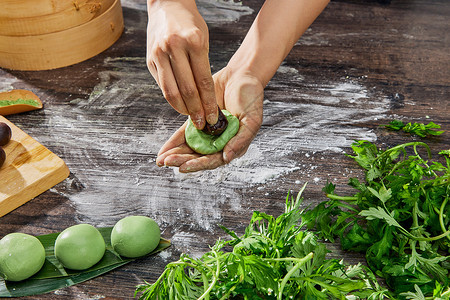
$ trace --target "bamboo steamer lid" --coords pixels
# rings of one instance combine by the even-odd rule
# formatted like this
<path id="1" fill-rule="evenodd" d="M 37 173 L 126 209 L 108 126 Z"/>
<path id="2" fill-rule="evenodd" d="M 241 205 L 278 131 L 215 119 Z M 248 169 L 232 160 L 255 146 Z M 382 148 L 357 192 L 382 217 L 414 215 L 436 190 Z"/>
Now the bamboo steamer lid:
<path id="1" fill-rule="evenodd" d="M 17 70 L 45 70 L 58 68 L 74 64 L 83 61 L 96 55 L 110 47 L 120 36 L 124 27 L 122 11 L 120 0 L 114 0 L 113 5 L 101 15 L 81 25 L 57 32 L 39 35 L 27 36 L 0 36 L 0 67 Z"/>
<path id="2" fill-rule="evenodd" d="M 50 14 L 34 16 L 22 17 L 0 16 L 0 35 L 11 36 L 23 36 L 44 34 L 68 29 L 85 23 L 97 17 L 109 9 L 114 2 L 114 0 L 87 0 L 78 2 L 71 0 L 59 0 L 58 3 L 63 2 L 73 4 L 65 9 Z M 35 7 L 40 7 L 36 4 L 32 4 L 28 9 L 22 8 L 26 11 L 33 11 Z M 0 9 L 4 5 L 0 0 Z M 38 2 L 42 2 L 39 0 L 32 0 Z M 21 3 L 21 1 L 16 1 L 17 3 Z"/>

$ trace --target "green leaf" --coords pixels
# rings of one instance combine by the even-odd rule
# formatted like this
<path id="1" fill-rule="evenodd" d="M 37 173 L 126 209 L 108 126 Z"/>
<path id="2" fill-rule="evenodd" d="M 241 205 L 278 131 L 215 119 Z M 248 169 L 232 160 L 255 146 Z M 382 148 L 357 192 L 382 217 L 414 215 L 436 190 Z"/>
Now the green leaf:
<path id="1" fill-rule="evenodd" d="M 74 285 L 96 277 L 135 260 L 130 258 L 121 258 L 112 248 L 110 238 L 112 227 L 98 228 L 104 239 L 107 249 L 102 259 L 95 265 L 87 270 L 79 271 L 65 269 L 59 262 L 54 255 L 54 244 L 59 233 L 53 233 L 45 235 L 36 236 L 42 243 L 46 252 L 46 259 L 43 267 L 38 273 L 27 279 L 19 282 L 4 281 L 3 279 L 0 279 L 0 297 L 20 297 L 43 294 L 62 288 Z M 152 251 L 149 255 L 157 253 L 165 249 L 170 246 L 170 242 L 162 238 L 156 249 Z"/>
<path id="2" fill-rule="evenodd" d="M 402 121 L 398 120 L 391 120 L 388 125 L 382 125 L 385 127 L 392 130 L 401 130 L 405 125 Z"/>
<path id="3" fill-rule="evenodd" d="M 392 197 L 392 192 L 390 188 L 388 189 L 387 190 L 385 186 L 381 186 L 380 190 L 378 191 L 370 187 L 367 187 L 368 190 L 376 197 L 384 203 Z"/>
<path id="4" fill-rule="evenodd" d="M 392 244 L 393 240 L 392 230 L 390 226 L 384 226 L 382 232 L 383 230 L 383 235 L 381 239 L 368 248 L 366 253 L 366 257 L 368 257 L 368 260 L 373 260 L 376 262 L 380 262 L 382 257 L 389 254 L 392 248 Z"/>
<path id="5" fill-rule="evenodd" d="M 407 299 L 421 300 L 425 300 L 426 299 L 424 295 L 420 289 L 418 285 L 414 285 L 415 293 L 413 292 L 409 292 L 401 293 L 400 295 L 405 297 Z"/>
<path id="6" fill-rule="evenodd" d="M 418 123 L 416 122 L 412 124 L 411 122 L 406 124 L 401 121 L 397 120 L 393 120 L 387 125 L 383 125 L 385 128 L 396 131 L 402 130 L 406 133 L 408 133 L 422 137 L 425 137 L 429 135 L 440 135 L 445 131 L 436 131 L 432 129 L 439 129 L 442 127 L 441 126 L 432 122 L 427 123 L 429 124 Z"/>
<path id="7" fill-rule="evenodd" d="M 373 240 L 370 234 L 359 225 L 356 222 L 351 228 L 349 232 L 341 237 L 341 245 L 344 250 L 351 250 L 357 252 L 366 251 L 368 247 L 373 244 Z"/>
<path id="8" fill-rule="evenodd" d="M 367 210 L 362 210 L 359 214 L 359 215 L 364 216 L 368 220 L 380 219 L 386 221 L 389 225 L 397 227 L 403 229 L 403 228 L 396 220 L 393 216 L 393 213 L 389 214 L 381 207 L 371 207 Z"/>

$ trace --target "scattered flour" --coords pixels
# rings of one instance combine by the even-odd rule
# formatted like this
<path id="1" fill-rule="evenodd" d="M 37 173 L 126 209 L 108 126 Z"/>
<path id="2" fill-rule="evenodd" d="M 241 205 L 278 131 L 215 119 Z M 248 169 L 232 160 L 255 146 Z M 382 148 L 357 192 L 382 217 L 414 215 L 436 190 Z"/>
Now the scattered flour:
<path id="1" fill-rule="evenodd" d="M 368 89 L 357 81 L 323 82 L 308 85 L 305 81 L 305 76 L 290 66 L 282 65 L 269 85 L 289 91 L 297 100 L 286 103 L 283 93 L 266 93 L 264 104 L 264 121 L 259 133 L 244 156 L 221 168 L 192 174 L 181 174 L 175 169 L 158 168 L 154 162 L 159 149 L 172 133 L 165 124 L 169 115 L 170 106 L 163 100 L 156 84 L 151 78 L 145 65 L 145 58 L 120 58 L 107 58 L 99 75 L 99 82 L 88 99 L 79 99 L 72 101 L 71 106 L 49 103 L 42 114 L 41 128 L 33 129 L 35 136 L 42 144 L 57 146 L 72 173 L 72 178 L 66 182 L 70 187 L 76 180 L 82 188 L 75 190 L 70 188 L 61 192 L 71 200 L 81 220 L 99 225 L 110 225 L 127 214 L 144 214 L 155 218 L 162 228 L 169 227 L 173 243 L 187 249 L 195 243 L 202 243 L 200 236 L 185 232 L 190 228 L 209 232 L 222 220 L 222 209 L 237 213 L 245 209 L 242 197 L 246 190 L 296 172 L 310 173 L 312 181 L 321 181 L 313 175 L 315 166 L 309 162 L 313 159 L 320 159 L 321 152 L 333 152 L 339 153 L 355 139 L 376 140 L 376 135 L 368 129 L 357 125 L 365 121 L 383 117 L 389 109 L 388 101 L 383 97 L 373 97 Z M 237 21 L 241 16 L 253 13 L 251 9 L 238 2 L 230 1 L 210 1 L 202 0 L 199 6 L 206 19 L 216 23 Z M 302 83 L 302 88 L 289 86 L 283 80 L 285 76 Z M 16 78 L 12 77 L 0 84 L 0 89 L 10 89 Z M 146 106 L 152 109 L 151 114 L 138 108 Z M 299 160 L 294 158 L 297 153 L 302 153 L 305 159 Z M 129 6 L 131 2 L 124 0 L 122 5 Z M 144 10 L 143 4 L 133 8 Z M 185 117 L 176 120 L 181 125 Z"/>
<path id="2" fill-rule="evenodd" d="M 172 133 L 165 124 L 165 114 L 170 108 L 162 98 L 154 99 L 158 92 L 158 86 L 151 80 L 145 65 L 145 58 L 124 58 L 106 58 L 104 71 L 99 73 L 100 81 L 88 99 L 79 99 L 73 102 L 70 110 L 64 105 L 47 105 L 41 126 L 53 129 L 49 131 L 34 130 L 39 141 L 45 145 L 57 145 L 63 149 L 61 153 L 74 176 L 83 186 L 82 190 L 63 192 L 73 203 L 82 221 L 94 222 L 99 225 L 111 225 L 121 217 L 128 213 L 144 214 L 154 217 L 163 227 L 172 225 L 174 233 L 187 223 L 192 229 L 210 230 L 219 223 L 222 217 L 222 206 L 233 212 L 242 211 L 242 191 L 296 172 L 310 174 L 312 182 L 320 180 L 313 175 L 315 167 L 310 160 L 319 159 L 321 152 L 341 152 L 355 139 L 376 140 L 375 134 L 366 128 L 354 125 L 372 118 L 382 118 L 388 109 L 388 101 L 381 97 L 372 97 L 369 91 L 359 83 L 351 81 L 319 83 L 297 90 L 295 94 L 299 101 L 286 103 L 281 93 L 266 96 L 263 126 L 245 155 L 226 166 L 213 170 L 190 174 L 181 174 L 175 169 L 157 168 L 154 162 L 159 149 Z M 293 68 L 283 65 L 271 84 L 283 86 L 282 76 L 304 78 Z M 141 113 L 138 108 L 147 105 L 153 108 L 155 114 Z M 126 118 L 138 118 L 143 121 L 142 129 L 128 126 L 137 122 Z M 297 153 L 303 153 L 304 159 L 299 161 L 293 157 Z M 180 116 L 179 125 L 185 120 Z M 117 124 L 114 131 L 109 130 Z"/>
<path id="3" fill-rule="evenodd" d="M 14 89 L 13 84 L 19 81 L 17 78 L 5 72 L 2 72 L 2 79 L 0 82 L 0 92 L 8 91 Z"/>

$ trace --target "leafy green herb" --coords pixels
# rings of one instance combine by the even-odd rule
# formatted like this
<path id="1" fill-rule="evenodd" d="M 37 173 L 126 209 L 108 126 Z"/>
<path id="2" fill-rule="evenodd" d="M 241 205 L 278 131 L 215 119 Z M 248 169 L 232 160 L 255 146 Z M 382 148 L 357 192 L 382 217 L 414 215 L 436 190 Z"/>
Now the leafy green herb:
<path id="1" fill-rule="evenodd" d="M 413 124 L 410 122 L 406 124 L 399 120 L 394 120 L 383 126 L 391 130 L 398 131 L 402 130 L 404 132 L 420 136 L 421 137 L 425 137 L 431 135 L 440 135 L 445 131 L 437 131 L 432 129 L 440 129 L 441 126 L 432 122 L 426 124 L 414 122 Z"/>
<path id="2" fill-rule="evenodd" d="M 267 214 L 255 211 L 243 236 L 239 236 L 234 232 L 224 227 L 223 228 L 231 237 L 229 241 L 219 240 L 201 258 L 192 258 L 186 254 L 182 254 L 179 260 L 168 264 L 154 284 L 146 283 L 137 287 L 136 294 L 141 294 L 140 299 L 252 299 L 344 299 L 348 295 L 353 295 L 354 299 L 384 299 L 390 295 L 387 290 L 379 286 L 373 273 L 361 264 L 353 265 L 345 265 L 342 260 L 326 258 L 327 250 L 325 244 L 319 242 L 314 233 L 303 230 L 304 224 L 301 219 L 303 211 L 299 209 L 302 200 L 301 196 L 304 186 L 295 199 L 287 195 L 285 212 L 276 218 Z"/>
<path id="3" fill-rule="evenodd" d="M 321 237 L 333 241 L 339 237 L 344 250 L 350 250 L 364 252 L 369 266 L 377 275 L 383 277 L 399 299 L 450 299 L 450 282 L 449 278 L 450 266 L 450 154 L 445 150 L 439 153 L 444 154 L 445 163 L 431 160 L 430 150 L 427 144 L 420 142 L 407 143 L 384 150 L 379 149 L 373 144 L 367 141 L 357 141 L 352 146 L 354 155 L 349 155 L 365 170 L 365 183 L 355 178 L 349 179 L 349 185 L 355 189 L 356 193 L 350 196 L 336 195 L 334 184 L 328 183 L 324 190 L 329 200 L 321 203 L 316 207 L 304 213 L 303 220 L 309 229 L 315 228 Z"/>

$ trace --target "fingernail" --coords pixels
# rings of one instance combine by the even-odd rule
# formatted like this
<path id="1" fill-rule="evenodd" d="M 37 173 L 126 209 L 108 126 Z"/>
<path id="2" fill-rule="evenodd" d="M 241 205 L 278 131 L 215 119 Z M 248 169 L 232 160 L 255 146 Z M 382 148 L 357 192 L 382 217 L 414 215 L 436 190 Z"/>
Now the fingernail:
<path id="1" fill-rule="evenodd" d="M 155 162 L 157 163 L 155 164 L 159 167 L 162 167 L 163 165 L 163 164 L 160 159 L 159 157 L 158 157 Z"/>
<path id="2" fill-rule="evenodd" d="M 216 114 L 212 114 L 214 113 L 210 114 L 207 117 L 207 122 L 211 125 L 215 125 L 218 121 L 218 115 Z"/>
<path id="3" fill-rule="evenodd" d="M 202 120 L 201 117 L 196 117 L 198 118 L 194 118 L 193 121 L 194 124 L 196 128 L 201 130 L 202 128 L 203 130 L 204 125 Z"/>
<path id="4" fill-rule="evenodd" d="M 223 154 L 223 158 L 224 162 L 228 164 L 233 158 L 232 159 L 232 155 L 228 154 L 225 152 Z"/>

